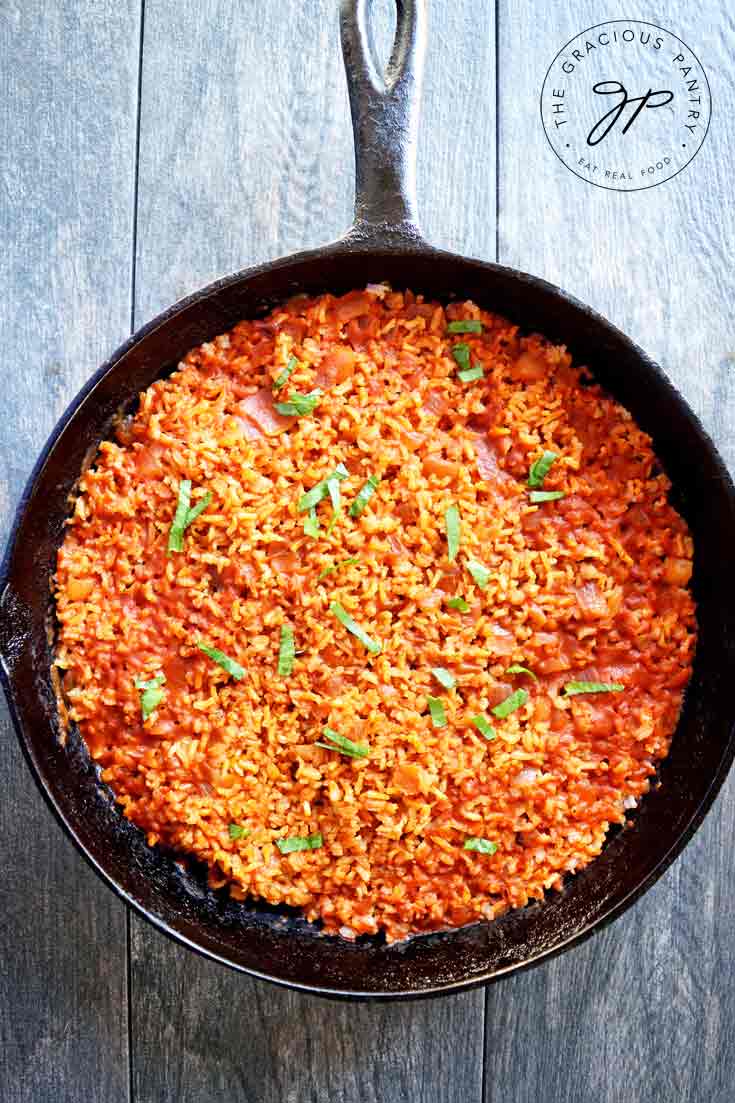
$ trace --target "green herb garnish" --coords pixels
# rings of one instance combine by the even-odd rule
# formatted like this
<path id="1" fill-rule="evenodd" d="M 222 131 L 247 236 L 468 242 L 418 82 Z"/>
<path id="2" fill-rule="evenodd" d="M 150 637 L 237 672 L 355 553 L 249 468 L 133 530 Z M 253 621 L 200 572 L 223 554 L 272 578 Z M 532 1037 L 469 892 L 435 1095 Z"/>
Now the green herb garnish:
<path id="1" fill-rule="evenodd" d="M 241 680 L 245 674 L 244 668 L 234 660 L 230 658 L 218 649 L 199 642 L 197 645 L 199 649 L 228 673 L 237 680 Z"/>
<path id="2" fill-rule="evenodd" d="M 321 833 L 316 833 L 306 837 L 296 836 L 277 839 L 276 844 L 280 852 L 285 855 L 296 852 L 319 849 L 323 844 L 323 839 Z"/>
<path id="3" fill-rule="evenodd" d="M 359 744 L 341 735 L 333 729 L 327 726 L 323 730 L 325 742 L 317 741 L 314 745 L 330 750 L 336 750 L 350 757 L 357 758 L 363 758 L 369 756 L 369 747 L 364 744 Z"/>
<path id="4" fill-rule="evenodd" d="M 147 720 L 160 704 L 166 695 L 161 687 L 166 681 L 165 675 L 161 673 L 148 680 L 134 678 L 135 687 L 141 692 L 140 701 L 143 721 Z"/>
<path id="5" fill-rule="evenodd" d="M 608 683 L 589 681 L 575 681 L 564 684 L 564 694 L 568 696 L 583 694 L 606 693 L 613 692 L 611 693 L 623 692 L 625 688 L 624 684 L 614 683 Z"/>
<path id="6" fill-rule="evenodd" d="M 484 854 L 491 855 L 497 851 L 498 847 L 496 843 L 481 837 L 468 837 L 465 841 L 463 849 L 473 851 Z"/>
<path id="7" fill-rule="evenodd" d="M 458 596 L 452 598 L 447 601 L 447 606 L 450 608 L 455 609 L 463 613 L 469 612 L 470 606 L 464 597 Z"/>
<path id="8" fill-rule="evenodd" d="M 556 500 L 564 498 L 566 496 L 564 491 L 554 491 L 532 490 L 529 495 L 530 501 L 533 504 L 539 504 L 544 502 Z"/>
<path id="9" fill-rule="evenodd" d="M 177 505 L 173 521 L 169 532 L 167 554 L 183 551 L 183 539 L 186 528 L 196 520 L 211 501 L 212 497 L 211 492 L 207 492 L 194 508 L 190 508 L 191 480 L 181 480 L 179 484 Z"/>
<path id="10" fill-rule="evenodd" d="M 496 706 L 491 709 L 492 714 L 500 719 L 505 718 L 513 712 L 525 704 L 528 699 L 528 692 L 520 688 L 514 692 Z"/>
<path id="11" fill-rule="evenodd" d="M 334 471 L 319 482 L 310 490 L 301 496 L 298 503 L 298 511 L 302 512 L 314 509 L 330 493 L 328 485 L 330 481 L 337 480 L 341 481 L 348 477 L 349 472 L 341 462 Z"/>
<path id="12" fill-rule="evenodd" d="M 443 703 L 439 698 L 427 695 L 427 700 L 433 727 L 436 728 L 442 728 L 447 725 L 447 721 Z"/>
<path id="13" fill-rule="evenodd" d="M 467 371 L 471 367 L 470 360 L 470 347 L 465 343 L 457 343 L 452 348 L 452 354 L 459 369 Z"/>
<path id="14" fill-rule="evenodd" d="M 532 488 L 542 486 L 545 478 L 551 467 L 558 457 L 557 454 L 551 451 L 544 451 L 542 455 L 534 461 L 529 470 L 528 486 Z"/>
<path id="15" fill-rule="evenodd" d="M 228 831 L 230 839 L 239 839 L 246 838 L 251 834 L 251 830 L 234 823 L 230 823 L 228 827 Z"/>
<path id="16" fill-rule="evenodd" d="M 467 567 L 475 582 L 481 590 L 485 590 L 489 583 L 491 576 L 491 571 L 478 561 L 473 559 L 467 559 Z"/>
<path id="17" fill-rule="evenodd" d="M 286 366 L 274 382 L 274 388 L 279 389 L 283 387 L 288 380 L 292 373 L 298 365 L 298 361 L 294 356 L 290 356 Z"/>
<path id="18" fill-rule="evenodd" d="M 372 654 L 380 654 L 382 648 L 380 643 L 372 639 L 354 620 L 347 612 L 339 602 L 332 602 L 329 607 L 331 611 L 349 632 L 353 634 L 365 647 Z"/>
<path id="19" fill-rule="evenodd" d="M 471 718 L 471 722 L 478 730 L 482 734 L 486 740 L 491 741 L 496 738 L 496 733 L 493 727 L 481 713 Z"/>
<path id="20" fill-rule="evenodd" d="M 294 664 L 295 654 L 294 632 L 292 627 L 287 625 L 282 625 L 280 633 L 280 641 L 277 672 L 279 676 L 286 677 L 292 673 Z"/>
<path id="21" fill-rule="evenodd" d="M 330 535 L 341 514 L 341 506 L 340 479 L 335 476 L 327 480 L 327 490 L 332 502 L 333 510 L 332 516 L 328 525 L 326 533 L 327 537 Z"/>
<path id="22" fill-rule="evenodd" d="M 350 508 L 350 515 L 357 518 L 362 513 L 373 494 L 379 484 L 380 480 L 377 476 L 370 475 L 358 493 Z"/>
<path id="23" fill-rule="evenodd" d="M 482 333 L 483 329 L 483 325 L 480 320 L 470 319 L 465 320 L 459 320 L 450 322 L 447 326 L 447 332 L 454 334 L 472 333 L 477 334 Z"/>
<path id="24" fill-rule="evenodd" d="M 435 668 L 431 668 L 431 673 L 442 686 L 447 689 L 453 689 L 456 685 L 456 678 L 446 668 L 440 667 Z"/>
<path id="25" fill-rule="evenodd" d="M 447 536 L 448 552 L 448 558 L 451 562 L 456 558 L 460 546 L 461 538 L 461 529 L 459 509 L 456 505 L 450 505 L 445 512 L 445 520 Z"/>
<path id="26" fill-rule="evenodd" d="M 475 363 L 473 366 L 466 369 L 460 370 L 457 373 L 459 379 L 464 382 L 471 382 L 484 377 L 484 369 L 479 363 Z"/>
<path id="27" fill-rule="evenodd" d="M 212 494 L 208 490 L 196 505 L 189 510 L 186 517 L 185 528 L 188 527 L 201 515 L 212 500 Z"/>
<path id="28" fill-rule="evenodd" d="M 359 556 L 352 556 L 348 558 L 323 569 L 318 576 L 316 581 L 320 581 L 322 580 L 336 571 L 341 568 L 349 565 L 353 565 L 359 562 Z"/>
<path id="29" fill-rule="evenodd" d="M 303 529 L 305 534 L 313 538 L 318 538 L 320 525 L 315 507 L 312 507 L 309 511 L 307 516 L 304 521 Z"/>
<path id="30" fill-rule="evenodd" d="M 183 550 L 183 537 L 190 505 L 191 481 L 187 479 L 179 481 L 177 506 L 172 524 L 169 533 L 167 551 L 169 555 L 174 551 L 179 552 Z"/>
<path id="31" fill-rule="evenodd" d="M 282 416 L 293 416 L 310 415 L 319 403 L 322 397 L 322 391 L 317 389 L 304 395 L 297 393 L 292 393 L 289 397 L 288 401 L 275 404 L 275 408 Z"/>
<path id="32" fill-rule="evenodd" d="M 519 664 L 513 664 L 506 671 L 507 674 L 525 674 L 531 677 L 534 681 L 538 681 L 537 676 L 529 669 Z"/>

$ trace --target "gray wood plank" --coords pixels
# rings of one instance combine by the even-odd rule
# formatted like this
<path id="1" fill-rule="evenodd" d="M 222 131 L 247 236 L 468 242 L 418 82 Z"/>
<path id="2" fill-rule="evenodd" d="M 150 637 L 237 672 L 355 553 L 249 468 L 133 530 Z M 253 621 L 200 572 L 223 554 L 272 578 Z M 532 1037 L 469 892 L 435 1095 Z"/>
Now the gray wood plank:
<path id="1" fill-rule="evenodd" d="M 351 221 L 353 156 L 347 100 L 338 43 L 336 5 L 327 0 L 261 6 L 252 0 L 234 20 L 230 4 L 189 0 L 176 6 L 157 0 L 147 0 L 145 20 L 136 297 L 136 322 L 140 324 L 165 304 L 227 270 L 330 240 L 345 230 Z M 478 1101 L 481 1093 L 484 994 L 474 993 L 436 1003 L 354 1007 L 306 998 L 231 974 L 174 946 L 135 918 L 132 925 L 132 995 L 135 1099 L 140 1103 L 197 1102 L 217 1098 L 279 1103 L 285 1101 Z M 431 5 L 432 25 L 420 153 L 421 203 L 424 227 L 437 242 L 485 255 L 494 251 L 494 29 L 481 0 L 459 5 L 437 0 Z M 468 104 L 485 104 L 485 110 L 458 116 L 450 88 Z M 377 38 L 384 50 L 389 2 L 379 4 Z M 462 138 L 467 156 L 457 159 L 455 138 Z"/>
<path id="2" fill-rule="evenodd" d="M 229 1103 L 405 1103 L 474 1103 L 482 1098 L 482 992 L 413 1003 L 375 1005 L 335 1002 L 290 992 L 237 975 L 192 956 L 138 923 L 133 937 L 134 1097 L 137 1103 L 196 1103 L 207 1100 L 225 1100 Z"/>
<path id="3" fill-rule="evenodd" d="M 630 334 L 663 364 L 715 437 L 731 467 L 734 461 L 735 389 L 732 357 L 735 339 L 727 276 L 735 224 L 730 182 L 733 168 L 733 90 L 729 75 L 735 42 L 731 17 L 723 0 L 707 0 L 695 10 L 672 0 L 658 4 L 655 15 L 642 13 L 683 38 L 700 55 L 713 88 L 714 110 L 711 132 L 695 162 L 675 179 L 648 191 L 624 194 L 594 188 L 573 176 L 549 150 L 538 117 L 538 95 L 548 64 L 569 38 L 605 17 L 620 18 L 618 8 L 575 0 L 545 9 L 501 1 L 499 9 L 500 261 L 540 274 L 592 304 Z M 560 958 L 488 990 L 485 1089 L 486 1103 L 532 1103 L 553 1093 L 558 1103 L 652 1103 L 664 1100 L 723 1103 L 732 1099 L 735 1065 L 732 1023 L 735 1013 L 734 953 L 731 938 L 735 909 L 729 888 L 735 875 L 732 841 L 735 824 L 735 780 L 731 778 L 699 834 L 657 886 L 612 927 Z M 512 76 L 524 72 L 522 96 Z"/>
<path id="4" fill-rule="evenodd" d="M 0 526 L 5 532 L 25 479 L 51 427 L 80 385 L 129 331 L 131 254 L 139 44 L 139 0 L 100 0 L 92 6 L 59 0 L 50 5 L 34 0 L 7 0 L 0 11 L 0 194 L 0 322 L 4 343 L 4 428 L 0 442 Z M 3 871 L 0 934 L 3 954 L 0 984 L 0 1096 L 9 1103 L 121 1102 L 128 1099 L 126 911 L 79 858 L 43 804 L 21 757 L 3 700 L 0 710 L 0 833 Z"/>
<path id="5" fill-rule="evenodd" d="M 169 303 L 224 273 L 333 240 L 346 231 L 352 220 L 353 182 L 352 138 L 338 35 L 336 5 L 323 0 L 264 6 L 250 0 L 233 23 L 231 5 L 212 0 L 175 6 L 162 0 L 146 3 L 137 270 L 136 319 L 138 326 Z M 475 256 L 495 256 L 495 49 L 493 23 L 482 0 L 465 0 L 461 5 L 435 0 L 430 4 L 429 45 L 419 144 L 419 203 L 422 226 L 428 238 L 439 245 Z M 378 44 L 386 54 L 391 0 L 375 3 Z"/>

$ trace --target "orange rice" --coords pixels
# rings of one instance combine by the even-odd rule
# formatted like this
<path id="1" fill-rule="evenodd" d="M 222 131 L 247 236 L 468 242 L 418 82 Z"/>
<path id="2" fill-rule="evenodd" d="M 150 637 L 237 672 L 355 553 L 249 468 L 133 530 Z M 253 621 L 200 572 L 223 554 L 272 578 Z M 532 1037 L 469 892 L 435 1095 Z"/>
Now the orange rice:
<path id="1" fill-rule="evenodd" d="M 676 726 L 695 646 L 695 608 L 689 589 L 693 541 L 668 499 L 669 482 L 658 467 L 649 438 L 565 351 L 468 302 L 444 306 L 372 284 L 365 292 L 297 299 L 190 352 L 171 376 L 153 384 L 83 476 L 58 560 L 56 598 L 59 627 L 57 655 L 67 706 L 126 815 L 143 829 L 149 841 L 208 862 L 211 886 L 300 907 L 328 931 L 348 938 L 384 930 L 389 940 L 493 916 L 542 895 L 599 854 L 608 831 L 644 793 Z M 298 499 L 343 463 L 342 511 L 329 534 L 330 498 L 318 504 L 319 533 L 307 536 Z M 193 506 L 209 491 L 212 500 L 184 534 L 183 552 L 166 554 L 181 479 L 191 480 Z M 532 504 L 528 470 L 546 449 L 558 455 L 542 486 L 565 497 Z M 273 405 L 318 387 L 324 394 L 312 415 L 285 417 Z M 165 675 L 161 702 L 144 722 L 137 680 Z M 325 726 L 370 750 L 359 759 L 319 746 Z M 329 611 L 337 601 L 382 649 L 373 655 Z M 297 653 L 291 675 L 276 672 L 283 625 L 293 628 Z M 462 383 L 451 349 L 466 343 L 484 378 Z M 462 524 L 459 554 L 449 559 L 445 513 L 456 504 Z M 199 642 L 218 648 L 245 669 L 240 681 L 201 652 Z M 567 696 L 570 681 L 619 683 L 624 691 Z M 379 486 L 358 518 L 348 510 L 369 475 L 379 476 Z M 282 855 L 276 840 L 315 837 L 316 848 Z M 527 699 L 503 719 L 490 711 L 521 688 Z M 449 320 L 481 319 L 482 333 L 450 334 Z M 434 727 L 428 697 L 440 699 L 447 725 Z M 484 590 L 467 568 L 473 558 L 490 572 Z M 494 843 L 494 854 L 464 849 L 472 838 Z M 285 387 L 273 386 L 293 355 L 298 362 Z M 481 714 L 496 735 L 487 740 L 470 721 Z M 449 670 L 457 685 L 446 690 L 430 671 Z M 465 597 L 467 612 L 447 604 Z"/>

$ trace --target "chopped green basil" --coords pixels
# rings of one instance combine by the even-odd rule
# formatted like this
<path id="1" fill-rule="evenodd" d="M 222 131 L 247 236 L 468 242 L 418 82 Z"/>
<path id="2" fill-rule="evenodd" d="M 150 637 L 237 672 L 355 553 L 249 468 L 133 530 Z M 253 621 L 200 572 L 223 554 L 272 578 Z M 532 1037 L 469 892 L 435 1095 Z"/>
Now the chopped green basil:
<path id="1" fill-rule="evenodd" d="M 333 477 L 327 480 L 327 488 L 333 507 L 333 513 L 327 528 L 326 535 L 329 536 L 341 514 L 341 507 L 340 478 Z"/>
<path id="2" fill-rule="evenodd" d="M 438 682 L 446 689 L 453 689 L 456 685 L 456 678 L 446 668 L 440 667 L 431 668 L 431 672 Z"/>
<path id="3" fill-rule="evenodd" d="M 452 354 L 459 369 L 467 371 L 470 367 L 470 347 L 465 343 L 457 343 L 452 348 Z"/>
<path id="4" fill-rule="evenodd" d="M 307 516 L 304 521 L 304 533 L 313 538 L 317 538 L 319 534 L 319 522 L 315 507 L 312 507 L 309 511 Z"/>
<path id="5" fill-rule="evenodd" d="M 478 730 L 482 734 L 486 740 L 491 741 L 496 738 L 496 733 L 493 727 L 481 713 L 471 718 L 471 722 Z"/>
<path id="6" fill-rule="evenodd" d="M 491 571 L 478 561 L 473 559 L 467 559 L 467 567 L 475 582 L 481 590 L 485 590 L 489 583 L 491 575 Z"/>
<path id="7" fill-rule="evenodd" d="M 379 484 L 380 480 L 377 476 L 370 475 L 358 493 L 350 508 L 350 515 L 357 518 L 362 513 L 375 490 Z"/>
<path id="8" fill-rule="evenodd" d="M 522 689 L 515 691 L 497 705 L 491 709 L 492 714 L 500 719 L 505 718 L 520 707 L 524 705 L 528 699 L 528 692 Z"/>
<path id="9" fill-rule="evenodd" d="M 457 373 L 459 379 L 464 382 L 471 382 L 484 377 L 484 370 L 481 364 L 475 363 L 473 366 L 466 369 L 460 370 Z"/>
<path id="10" fill-rule="evenodd" d="M 228 827 L 228 831 L 230 839 L 237 839 L 246 838 L 251 834 L 251 830 L 234 823 L 230 823 Z"/>
<path id="11" fill-rule="evenodd" d="M 327 490 L 333 505 L 333 509 L 338 513 L 341 508 L 341 497 L 339 484 L 341 480 L 335 476 L 327 480 Z"/>
<path id="12" fill-rule="evenodd" d="M 445 520 L 447 536 L 448 554 L 449 561 L 453 561 L 457 556 L 461 540 L 461 527 L 459 510 L 457 505 L 450 505 L 445 512 Z"/>
<path id="13" fill-rule="evenodd" d="M 459 320 L 450 322 L 447 326 L 447 332 L 454 334 L 470 333 L 477 334 L 482 333 L 483 327 L 481 320 L 470 319 L 465 320 Z"/>
<path id="14" fill-rule="evenodd" d="M 317 389 L 304 395 L 297 393 L 292 393 L 287 401 L 274 404 L 276 409 L 282 416 L 291 416 L 310 415 L 319 403 L 322 397 L 322 391 Z"/>
<path id="15" fill-rule="evenodd" d="M 199 642 L 197 645 L 199 649 L 228 673 L 237 680 L 241 680 L 245 674 L 244 668 L 234 660 L 230 658 L 218 649 Z"/>
<path id="16" fill-rule="evenodd" d="M 298 512 L 304 512 L 313 509 L 330 493 L 328 485 L 330 481 L 335 480 L 341 481 L 348 477 L 349 472 L 341 462 L 334 471 L 319 482 L 312 489 L 301 496 L 298 503 Z"/>
<path id="17" fill-rule="evenodd" d="M 447 721 L 443 703 L 439 698 L 427 695 L 427 700 L 433 727 L 436 728 L 442 728 L 447 725 Z"/>
<path id="18" fill-rule="evenodd" d="M 363 758 L 369 756 L 369 747 L 364 744 L 359 744 L 341 735 L 333 729 L 327 726 L 323 730 L 325 742 L 318 741 L 314 744 L 329 750 L 336 750 L 350 757 L 357 758 Z"/>
<path id="19" fill-rule="evenodd" d="M 183 537 L 186 525 L 186 519 L 190 506 L 191 481 L 187 479 L 179 481 L 177 505 L 173 521 L 169 532 L 167 554 L 183 551 Z"/>
<path id="20" fill-rule="evenodd" d="M 166 682 L 165 674 L 161 673 L 146 681 L 140 678 L 134 678 L 135 687 L 141 692 L 141 707 L 142 717 L 144 721 L 151 715 L 164 699 L 165 693 L 160 687 Z"/>
<path id="21" fill-rule="evenodd" d="M 276 844 L 280 852 L 285 855 L 296 852 L 319 849 L 323 844 L 323 839 L 321 833 L 316 833 L 306 837 L 296 836 L 277 839 Z"/>
<path id="22" fill-rule="evenodd" d="M 554 491 L 532 490 L 529 495 L 530 501 L 533 504 L 539 504 L 544 502 L 556 500 L 564 498 L 566 496 L 564 491 Z"/>
<path id="23" fill-rule="evenodd" d="M 211 501 L 212 500 L 212 496 L 211 492 L 207 491 L 197 504 L 188 511 L 185 523 L 185 528 L 189 527 L 204 511 Z"/>
<path id="24" fill-rule="evenodd" d="M 292 373 L 298 365 L 298 361 L 294 356 L 290 356 L 286 366 L 276 379 L 274 383 L 274 388 L 279 389 L 283 387 Z"/>
<path id="25" fill-rule="evenodd" d="M 352 556 L 339 562 L 335 563 L 328 567 L 323 569 L 317 577 L 317 581 L 319 582 L 339 569 L 346 566 L 353 565 L 359 562 L 359 556 Z"/>
<path id="26" fill-rule="evenodd" d="M 537 488 L 542 486 L 545 478 L 551 467 L 558 457 L 557 454 L 551 451 L 544 451 L 542 455 L 534 461 L 529 470 L 528 486 L 532 488 Z"/>
<path id="27" fill-rule="evenodd" d="M 506 671 L 507 674 L 525 674 L 531 677 L 534 681 L 538 681 L 537 676 L 529 669 L 524 666 L 517 664 L 513 664 Z"/>
<path id="28" fill-rule="evenodd" d="M 380 654 L 382 648 L 380 643 L 374 640 L 356 623 L 339 602 L 332 602 L 329 607 L 331 611 L 349 632 L 353 634 L 366 648 L 372 654 Z"/>
<path id="29" fill-rule="evenodd" d="M 179 485 L 179 498 L 177 504 L 177 511 L 174 515 L 169 534 L 168 554 L 175 552 L 183 552 L 183 533 L 203 512 L 212 500 L 212 493 L 208 490 L 196 505 L 191 509 L 191 479 L 182 479 Z"/>
<path id="30" fill-rule="evenodd" d="M 477 852 L 483 854 L 492 855 L 497 851 L 498 847 L 496 843 L 481 837 L 468 837 L 465 841 L 463 849 Z"/>
<path id="31" fill-rule="evenodd" d="M 286 625 L 282 625 L 280 635 L 280 641 L 277 672 L 279 676 L 285 677 L 290 675 L 293 670 L 295 655 L 295 648 L 293 627 Z"/>
<path id="32" fill-rule="evenodd" d="M 446 605 L 450 608 L 455 609 L 463 613 L 469 612 L 470 606 L 464 597 L 458 596 L 448 600 Z"/>
<path id="33" fill-rule="evenodd" d="M 212 494 L 208 491 L 194 507 L 190 509 L 191 485 L 191 480 L 181 480 L 179 484 L 177 506 L 172 524 L 169 533 L 167 551 L 169 555 L 173 552 L 183 552 L 183 539 L 185 530 L 199 517 L 212 500 Z"/>
<path id="34" fill-rule="evenodd" d="M 610 692 L 614 693 L 623 692 L 625 688 L 624 684 L 614 683 L 606 683 L 590 681 L 574 681 L 565 684 L 564 689 L 564 694 L 568 696 L 572 695 L 602 693 L 606 693 Z"/>

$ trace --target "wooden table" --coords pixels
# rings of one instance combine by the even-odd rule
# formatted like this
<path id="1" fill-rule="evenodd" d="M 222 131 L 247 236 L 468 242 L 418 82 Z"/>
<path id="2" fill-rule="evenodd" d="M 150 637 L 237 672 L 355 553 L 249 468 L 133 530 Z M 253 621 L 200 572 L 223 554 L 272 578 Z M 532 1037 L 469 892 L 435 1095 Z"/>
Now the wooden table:
<path id="1" fill-rule="evenodd" d="M 2 923 L 0 1097 L 8 1103 L 208 1103 L 211 1099 L 255 1103 L 440 1103 L 731 1102 L 735 1095 L 735 778 L 731 778 L 699 834 L 655 888 L 608 930 L 552 962 L 483 990 L 435 1001 L 376 1006 L 329 1003 L 252 981 L 192 955 L 131 914 L 91 872 L 53 821 L 29 777 L 3 707 L 1 757 Z M 5 407 L 0 458 L 0 509 L 7 524 L 37 453 L 70 398 L 112 349 L 163 306 L 224 272 L 334 238 L 350 223 L 353 174 L 347 99 L 338 44 L 336 0 L 177 0 L 7 0 L 0 9 L 2 174 L 0 272 Z M 660 22 L 692 44 L 708 71 L 715 103 L 711 132 L 695 163 L 663 186 L 627 195 L 588 186 L 569 173 L 549 150 L 539 121 L 538 98 L 546 67 L 565 41 L 590 24 L 621 15 L 620 4 L 572 0 L 563 4 L 430 0 L 431 24 L 419 167 L 422 226 L 435 243 L 539 273 L 597 307 L 652 352 L 681 387 L 731 463 L 735 458 L 735 343 L 732 291 L 734 113 L 733 23 L 727 0 L 664 1 L 623 13 Z M 377 4 L 384 41 L 389 0 Z"/>

